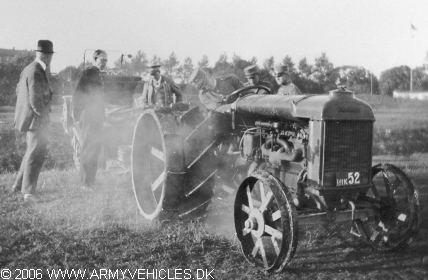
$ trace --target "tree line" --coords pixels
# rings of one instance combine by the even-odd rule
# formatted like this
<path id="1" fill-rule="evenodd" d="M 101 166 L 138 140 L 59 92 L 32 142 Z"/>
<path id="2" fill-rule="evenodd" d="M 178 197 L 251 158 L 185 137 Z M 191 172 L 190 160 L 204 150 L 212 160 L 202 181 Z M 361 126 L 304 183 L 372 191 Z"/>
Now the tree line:
<path id="1" fill-rule="evenodd" d="M 279 88 L 272 74 L 271 69 L 276 62 L 289 66 L 292 81 L 300 88 L 303 93 L 312 94 L 324 93 L 337 88 L 338 85 L 343 85 L 355 93 L 378 94 L 392 96 L 393 90 L 406 91 L 410 90 L 410 68 L 406 66 L 400 66 L 385 70 L 378 79 L 373 73 L 361 66 L 343 66 L 335 67 L 324 52 L 316 58 L 313 65 L 305 58 L 300 59 L 297 64 L 287 54 L 281 61 L 276 61 L 272 55 L 261 63 L 260 72 L 260 79 L 272 82 L 275 88 Z M 255 57 L 247 61 L 235 53 L 230 60 L 226 53 L 221 54 L 217 61 L 211 64 L 209 58 L 205 55 L 195 64 L 191 58 L 186 56 L 182 64 L 173 51 L 168 58 L 163 59 L 155 54 L 150 60 L 144 52 L 140 50 L 131 58 L 126 60 L 122 58 L 115 61 L 115 66 L 121 74 L 144 76 L 149 64 L 161 64 L 165 75 L 174 79 L 178 79 L 186 83 L 194 67 L 200 67 L 212 73 L 213 76 L 221 76 L 227 74 L 236 74 L 243 82 L 247 81 L 244 74 L 244 68 L 259 63 Z M 9 105 L 14 105 L 16 101 L 15 91 L 22 69 L 36 57 L 33 51 L 25 51 L 6 63 L 0 63 L 0 106 Z M 56 74 L 49 73 L 49 79 L 53 90 L 56 95 L 69 95 L 73 93 L 77 76 L 82 68 L 83 63 L 78 66 L 68 66 Z M 413 91 L 428 91 L 428 77 L 423 68 L 419 67 L 412 70 Z"/>

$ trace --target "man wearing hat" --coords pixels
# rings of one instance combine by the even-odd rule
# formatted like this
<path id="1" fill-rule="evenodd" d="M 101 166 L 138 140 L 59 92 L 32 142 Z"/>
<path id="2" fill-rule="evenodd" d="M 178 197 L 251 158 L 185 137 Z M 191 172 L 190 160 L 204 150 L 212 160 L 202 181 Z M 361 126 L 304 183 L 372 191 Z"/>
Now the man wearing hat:
<path id="1" fill-rule="evenodd" d="M 270 89 L 270 94 L 274 94 L 274 89 L 271 83 L 269 82 L 260 80 L 259 75 L 259 73 L 257 65 L 252 65 L 245 68 L 244 69 L 244 73 L 246 77 L 249 81 L 243 85 L 246 86 L 250 86 L 259 85 L 264 86 Z M 255 89 L 250 90 L 255 93 L 262 94 L 269 94 L 268 92 L 262 89 L 261 90 Z"/>
<path id="2" fill-rule="evenodd" d="M 181 102 L 183 93 L 177 84 L 171 79 L 165 76 L 160 74 L 160 65 L 149 65 L 150 73 L 151 77 L 148 82 L 144 84 L 142 95 L 137 101 L 137 104 L 144 107 L 149 106 L 169 106 L 174 103 L 173 96 L 174 93 L 175 97 L 175 103 Z"/>
<path id="3" fill-rule="evenodd" d="M 276 80 L 276 81 L 280 87 L 278 90 L 277 94 L 282 95 L 299 95 L 303 94 L 301 92 L 296 85 L 292 83 L 289 73 L 288 68 L 286 65 L 277 65 L 273 68 L 274 76 Z"/>
<path id="4" fill-rule="evenodd" d="M 48 40 L 39 40 L 36 51 L 36 57 L 34 61 L 24 68 L 21 73 L 19 82 L 16 89 L 17 95 L 17 99 L 14 122 L 15 128 L 22 132 L 26 132 L 27 148 L 24 156 L 14 184 L 12 190 L 16 192 L 21 192 L 24 196 L 24 201 L 37 203 L 43 201 L 36 192 L 37 183 L 40 171 L 47 153 L 48 135 L 48 128 L 50 121 L 51 104 L 52 94 L 46 72 L 47 67 L 50 65 L 54 51 L 52 42 Z"/>
<path id="5" fill-rule="evenodd" d="M 93 55 L 93 64 L 80 72 L 77 78 L 77 84 L 72 98 L 73 106 L 73 118 L 80 133 L 81 139 L 80 164 L 80 174 L 81 188 L 85 190 L 91 189 L 94 184 L 98 166 L 98 158 L 101 152 L 103 127 L 105 119 L 104 94 L 104 81 L 101 72 L 106 66 L 108 59 L 107 53 L 103 50 L 97 49 Z"/>
<path id="6" fill-rule="evenodd" d="M 192 73 L 189 78 L 189 83 L 193 84 L 199 91 L 199 97 L 201 102 L 205 105 L 206 109 L 211 111 L 215 111 L 221 113 L 231 113 L 231 109 L 235 109 L 234 108 L 235 103 L 231 104 L 226 104 L 225 101 L 228 96 L 233 92 L 243 87 L 243 85 L 237 76 L 230 74 L 221 77 L 215 78 L 206 72 L 197 67 Z"/>

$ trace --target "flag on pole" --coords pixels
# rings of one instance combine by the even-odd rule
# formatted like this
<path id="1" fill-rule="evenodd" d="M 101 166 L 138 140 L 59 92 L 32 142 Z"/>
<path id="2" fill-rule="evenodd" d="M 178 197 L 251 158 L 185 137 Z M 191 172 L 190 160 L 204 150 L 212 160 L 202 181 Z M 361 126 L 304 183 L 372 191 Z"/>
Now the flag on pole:
<path id="1" fill-rule="evenodd" d="M 417 30 L 417 29 L 412 23 L 411 25 L 411 29 L 413 30 Z"/>

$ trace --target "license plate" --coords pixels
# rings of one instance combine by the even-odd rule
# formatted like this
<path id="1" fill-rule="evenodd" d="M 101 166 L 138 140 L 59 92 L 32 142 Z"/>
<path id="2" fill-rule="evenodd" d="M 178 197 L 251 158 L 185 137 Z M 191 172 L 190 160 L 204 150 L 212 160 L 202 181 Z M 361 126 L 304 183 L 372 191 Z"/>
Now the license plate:
<path id="1" fill-rule="evenodd" d="M 336 175 L 336 186 L 342 186 L 359 185 L 360 183 L 360 172 L 356 171 L 354 172 L 337 172 Z"/>

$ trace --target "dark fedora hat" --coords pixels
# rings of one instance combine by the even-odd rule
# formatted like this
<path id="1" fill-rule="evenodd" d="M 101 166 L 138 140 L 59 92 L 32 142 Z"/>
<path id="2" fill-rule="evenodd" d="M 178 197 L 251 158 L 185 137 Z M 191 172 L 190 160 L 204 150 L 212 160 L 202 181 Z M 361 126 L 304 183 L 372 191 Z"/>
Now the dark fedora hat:
<path id="1" fill-rule="evenodd" d="M 53 43 L 49 40 L 39 40 L 38 42 L 36 51 L 40 52 L 49 53 L 54 53 L 53 48 Z"/>

